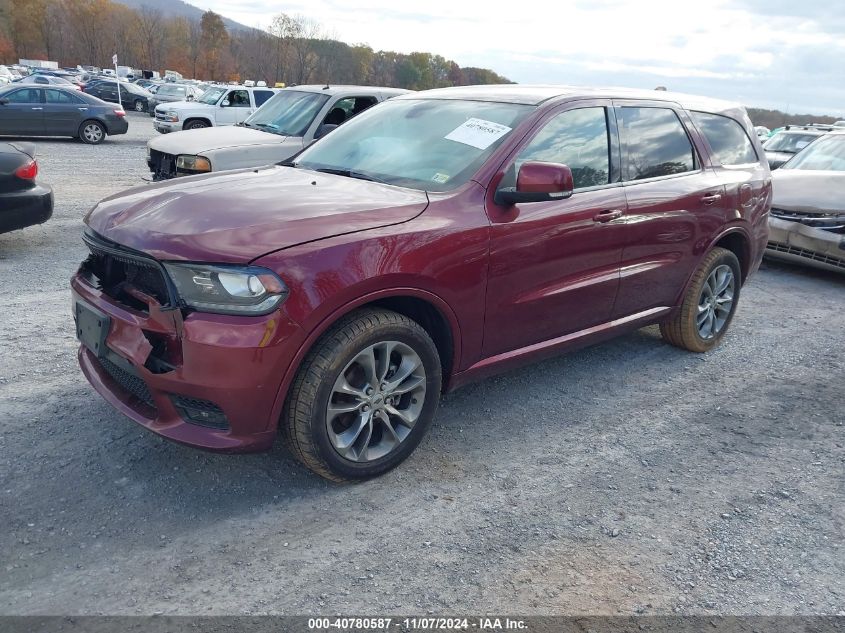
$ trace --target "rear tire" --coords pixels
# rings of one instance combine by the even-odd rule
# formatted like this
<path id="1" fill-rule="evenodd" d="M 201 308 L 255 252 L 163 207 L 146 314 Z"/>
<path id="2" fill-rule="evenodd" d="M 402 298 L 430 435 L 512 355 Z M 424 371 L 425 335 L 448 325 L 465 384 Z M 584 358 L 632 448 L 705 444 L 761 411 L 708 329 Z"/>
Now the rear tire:
<path id="1" fill-rule="evenodd" d="M 103 124 L 95 120 L 85 120 L 80 126 L 78 135 L 81 141 L 85 143 L 94 145 L 102 143 L 106 137 L 106 129 Z"/>
<path id="2" fill-rule="evenodd" d="M 741 269 L 737 257 L 729 250 L 718 247 L 709 252 L 696 270 L 684 297 L 681 307 L 672 318 L 660 324 L 661 336 L 670 344 L 689 351 L 701 353 L 711 350 L 719 344 L 724 337 L 730 325 L 739 301 L 741 284 Z"/>
<path id="3" fill-rule="evenodd" d="M 398 313 L 382 309 L 362 309 L 349 314 L 327 331 L 314 346 L 303 361 L 289 391 L 281 424 L 288 448 L 309 469 L 334 482 L 348 482 L 378 476 L 397 466 L 412 453 L 431 425 L 438 403 L 442 381 L 440 358 L 431 337 L 418 323 Z"/>
<path id="4" fill-rule="evenodd" d="M 184 126 L 184 130 L 190 130 L 201 129 L 205 128 L 210 127 L 209 124 L 204 121 L 200 120 L 193 120 L 187 122 Z"/>

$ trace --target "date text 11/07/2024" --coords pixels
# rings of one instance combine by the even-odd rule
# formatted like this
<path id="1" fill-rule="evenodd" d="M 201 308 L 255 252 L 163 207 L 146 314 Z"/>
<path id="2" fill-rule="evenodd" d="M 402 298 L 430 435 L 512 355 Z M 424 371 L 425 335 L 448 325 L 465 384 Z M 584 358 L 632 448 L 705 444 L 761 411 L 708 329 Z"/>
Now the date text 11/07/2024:
<path id="1" fill-rule="evenodd" d="M 309 618 L 308 623 L 308 629 L 317 631 L 322 630 L 370 630 L 375 632 L 379 631 L 400 630 L 479 630 L 486 631 L 513 630 L 527 630 L 527 625 L 523 620 L 517 619 L 491 617 L 471 618 L 430 617 L 408 618 L 361 618 L 338 617 L 334 618 Z"/>

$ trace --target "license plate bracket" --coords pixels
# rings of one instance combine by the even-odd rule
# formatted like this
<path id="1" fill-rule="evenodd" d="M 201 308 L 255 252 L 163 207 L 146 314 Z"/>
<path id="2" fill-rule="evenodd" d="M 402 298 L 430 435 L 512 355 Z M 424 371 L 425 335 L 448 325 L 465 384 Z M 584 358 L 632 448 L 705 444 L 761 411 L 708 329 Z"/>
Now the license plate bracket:
<path id="1" fill-rule="evenodd" d="M 105 357 L 107 350 L 106 339 L 110 331 L 110 317 L 97 309 L 77 300 L 74 310 L 77 337 L 83 345 L 100 358 Z"/>

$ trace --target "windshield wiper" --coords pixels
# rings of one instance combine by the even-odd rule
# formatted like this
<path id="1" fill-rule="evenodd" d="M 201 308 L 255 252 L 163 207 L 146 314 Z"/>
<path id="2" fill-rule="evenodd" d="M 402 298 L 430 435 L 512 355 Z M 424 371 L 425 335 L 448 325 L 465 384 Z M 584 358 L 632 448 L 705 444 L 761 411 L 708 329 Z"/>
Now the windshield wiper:
<path id="1" fill-rule="evenodd" d="M 391 184 L 386 181 L 370 175 L 352 170 L 329 168 L 316 168 L 314 171 L 348 177 L 385 184 Z"/>

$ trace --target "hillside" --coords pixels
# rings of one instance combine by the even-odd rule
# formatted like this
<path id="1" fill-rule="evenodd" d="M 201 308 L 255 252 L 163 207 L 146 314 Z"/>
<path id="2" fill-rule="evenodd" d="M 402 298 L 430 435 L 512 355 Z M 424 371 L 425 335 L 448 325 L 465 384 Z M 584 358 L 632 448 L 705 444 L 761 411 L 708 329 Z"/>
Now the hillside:
<path id="1" fill-rule="evenodd" d="M 115 0 L 118 2 L 134 9 L 139 10 L 145 6 L 160 11 L 164 17 L 185 17 L 198 22 L 202 17 L 204 10 L 181 0 Z M 237 31 L 251 30 L 251 28 L 239 23 L 225 17 L 221 16 L 228 32 Z"/>
<path id="2" fill-rule="evenodd" d="M 747 112 L 754 125 L 761 125 L 772 129 L 786 125 L 803 125 L 812 123 L 831 124 L 835 122 L 837 118 L 833 116 L 826 116 L 806 114 L 788 114 L 778 110 L 772 110 L 748 107 Z"/>

